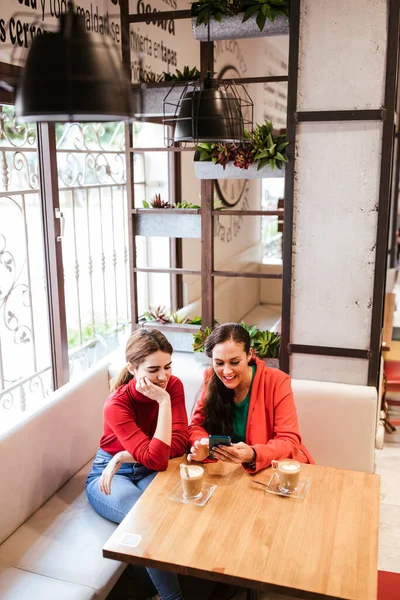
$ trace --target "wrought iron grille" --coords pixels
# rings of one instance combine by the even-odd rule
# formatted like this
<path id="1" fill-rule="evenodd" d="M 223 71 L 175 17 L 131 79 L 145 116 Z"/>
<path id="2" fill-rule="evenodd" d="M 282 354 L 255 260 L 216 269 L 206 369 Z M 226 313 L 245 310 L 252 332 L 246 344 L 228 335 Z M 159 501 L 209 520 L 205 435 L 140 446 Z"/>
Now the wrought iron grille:
<path id="1" fill-rule="evenodd" d="M 71 378 L 76 377 L 89 366 L 118 346 L 119 337 L 124 335 L 130 321 L 130 302 L 126 200 L 126 177 L 125 132 L 123 123 L 97 124 L 74 124 L 57 125 L 57 157 L 60 197 L 60 207 L 65 225 L 62 241 L 68 335 Z"/>
<path id="2" fill-rule="evenodd" d="M 36 129 L 33 125 L 16 125 L 12 107 L 0 106 L 0 428 L 8 427 L 19 415 L 44 398 L 51 390 L 52 380 L 45 272 L 37 158 Z"/>

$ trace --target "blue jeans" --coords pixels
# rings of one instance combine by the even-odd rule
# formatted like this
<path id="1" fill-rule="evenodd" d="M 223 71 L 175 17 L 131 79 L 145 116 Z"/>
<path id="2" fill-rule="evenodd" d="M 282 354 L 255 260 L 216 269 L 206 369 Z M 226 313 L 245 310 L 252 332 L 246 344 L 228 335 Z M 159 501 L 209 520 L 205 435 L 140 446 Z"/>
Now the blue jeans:
<path id="1" fill-rule="evenodd" d="M 99 490 L 99 482 L 102 472 L 113 456 L 99 448 L 94 459 L 86 484 L 86 491 L 89 502 L 97 513 L 108 520 L 118 523 L 122 521 L 144 491 L 155 477 L 157 473 L 138 463 L 123 463 L 121 467 L 112 480 L 111 493 L 108 497 Z M 171 573 L 152 568 L 146 569 L 162 600 L 182 600 L 182 595 L 176 575 Z"/>

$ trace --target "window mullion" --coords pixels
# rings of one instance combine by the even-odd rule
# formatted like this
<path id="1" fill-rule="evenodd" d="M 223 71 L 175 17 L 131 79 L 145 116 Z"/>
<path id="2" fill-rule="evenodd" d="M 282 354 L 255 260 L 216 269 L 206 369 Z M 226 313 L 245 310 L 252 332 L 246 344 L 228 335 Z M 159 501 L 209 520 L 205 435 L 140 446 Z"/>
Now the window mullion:
<path id="1" fill-rule="evenodd" d="M 68 345 L 65 302 L 63 268 L 61 234 L 61 220 L 62 216 L 60 212 L 57 165 L 55 125 L 50 123 L 38 123 L 37 129 L 39 170 L 43 225 L 46 268 L 46 276 L 50 326 L 50 338 L 54 388 L 57 389 L 69 381 Z"/>

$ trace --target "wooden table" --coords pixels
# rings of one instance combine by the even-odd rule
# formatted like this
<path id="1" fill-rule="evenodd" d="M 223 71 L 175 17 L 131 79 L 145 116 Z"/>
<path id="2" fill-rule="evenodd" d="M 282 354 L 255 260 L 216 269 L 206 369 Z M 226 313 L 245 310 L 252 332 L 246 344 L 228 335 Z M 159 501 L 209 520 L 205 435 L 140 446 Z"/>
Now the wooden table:
<path id="1" fill-rule="evenodd" d="M 365 600 L 376 599 L 380 487 L 380 476 L 311 465 L 303 465 L 301 476 L 309 478 L 311 483 L 305 498 L 300 500 L 265 493 L 239 465 L 212 463 L 205 465 L 205 480 L 218 486 L 204 507 L 182 504 L 167 498 L 179 479 L 179 464 L 183 459 L 173 459 L 166 472 L 160 472 L 102 549 L 105 557 L 246 587 L 250 590 L 268 590 L 310 599 L 335 598 Z M 268 468 L 253 477 L 266 482 L 272 473 Z M 257 592 L 249 591 L 248 598 L 257 598 Z"/>

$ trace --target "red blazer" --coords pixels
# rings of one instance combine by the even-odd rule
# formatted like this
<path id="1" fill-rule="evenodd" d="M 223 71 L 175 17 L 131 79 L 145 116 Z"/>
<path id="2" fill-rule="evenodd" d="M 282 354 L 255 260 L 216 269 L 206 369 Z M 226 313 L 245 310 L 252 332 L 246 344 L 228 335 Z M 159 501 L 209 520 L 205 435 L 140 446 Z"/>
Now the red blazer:
<path id="1" fill-rule="evenodd" d="M 298 419 L 291 384 L 291 380 L 288 375 L 277 369 L 267 367 L 262 360 L 255 358 L 256 366 L 256 372 L 253 379 L 246 430 L 246 443 L 254 448 L 256 452 L 256 470 L 249 471 L 247 464 L 242 466 L 250 472 L 256 472 L 269 466 L 274 459 L 292 458 L 304 463 L 314 464 L 312 457 L 302 443 L 300 434 L 298 430 Z M 196 403 L 189 427 L 189 433 L 190 445 L 204 437 L 208 437 L 209 433 L 203 428 L 204 418 L 203 408 L 206 385 L 212 373 L 212 369 L 207 369 L 204 376 L 204 380 L 199 399 Z"/>

